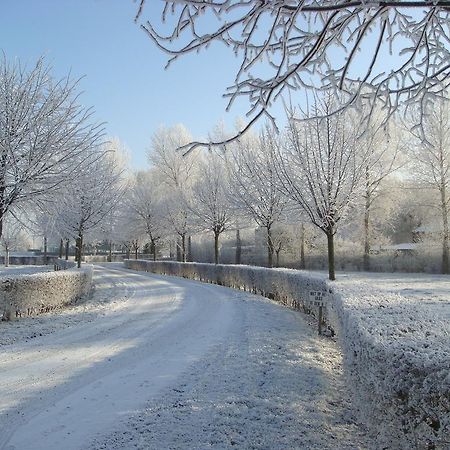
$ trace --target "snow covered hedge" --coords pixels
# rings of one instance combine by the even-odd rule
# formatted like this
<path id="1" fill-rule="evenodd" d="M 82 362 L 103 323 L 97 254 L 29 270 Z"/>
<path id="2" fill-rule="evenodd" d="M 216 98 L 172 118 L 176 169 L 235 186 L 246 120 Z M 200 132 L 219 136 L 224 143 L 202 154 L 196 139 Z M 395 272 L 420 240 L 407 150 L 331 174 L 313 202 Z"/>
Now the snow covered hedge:
<path id="1" fill-rule="evenodd" d="M 450 374 L 449 331 L 440 334 L 440 338 L 433 334 L 429 327 L 446 325 L 421 320 L 421 315 L 414 313 L 414 309 L 406 308 L 404 303 L 395 306 L 395 298 L 381 300 L 367 291 L 361 291 L 353 298 L 333 292 L 331 304 L 325 311 L 326 319 L 337 332 L 343 349 L 346 372 L 353 390 L 361 421 L 365 423 L 376 441 L 374 448 L 417 449 L 439 449 L 450 448 Z M 160 261 L 126 260 L 125 266 L 131 269 L 176 276 L 242 289 L 277 300 L 286 305 L 310 312 L 309 291 L 316 290 L 331 292 L 337 288 L 326 281 L 295 270 L 271 269 L 258 267 Z"/>
<path id="2" fill-rule="evenodd" d="M 309 302 L 309 291 L 322 291 L 330 289 L 323 279 L 314 277 L 294 270 L 277 270 L 261 267 L 237 265 L 218 265 L 203 263 L 181 263 L 166 261 L 124 260 L 125 266 L 130 269 L 175 276 L 226 286 L 262 295 L 294 308 L 307 310 L 309 312 L 312 308 Z"/>
<path id="3" fill-rule="evenodd" d="M 377 439 L 377 448 L 414 449 L 450 449 L 450 333 L 448 320 L 436 318 L 427 308 L 398 294 L 372 294 L 370 290 L 349 292 L 344 295 L 336 294 L 333 311 L 335 318 L 331 321 L 339 323 L 345 366 L 361 417 Z"/>
<path id="4" fill-rule="evenodd" d="M 93 270 L 92 266 L 84 266 L 83 268 L 31 274 L 15 274 L 11 276 L 6 275 L 0 278 L 0 311 L 3 315 L 3 319 L 7 320 L 28 315 L 38 314 L 72 302 L 90 292 L 92 284 L 92 274 Z"/>

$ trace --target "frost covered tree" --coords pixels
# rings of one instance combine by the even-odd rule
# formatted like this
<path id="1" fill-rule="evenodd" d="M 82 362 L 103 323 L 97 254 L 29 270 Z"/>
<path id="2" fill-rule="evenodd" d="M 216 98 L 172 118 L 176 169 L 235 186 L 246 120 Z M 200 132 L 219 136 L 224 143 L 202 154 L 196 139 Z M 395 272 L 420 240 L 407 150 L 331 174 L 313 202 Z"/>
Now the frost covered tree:
<path id="1" fill-rule="evenodd" d="M 182 56 L 199 52 L 217 42 L 224 44 L 238 57 L 240 64 L 233 83 L 227 89 L 225 95 L 229 100 L 229 108 L 235 99 L 248 98 L 250 121 L 240 132 L 244 132 L 259 118 L 265 116 L 271 119 L 270 106 L 283 92 L 326 87 L 348 93 L 346 104 L 354 104 L 358 101 L 377 98 L 383 102 L 387 118 L 402 103 L 423 105 L 435 95 L 439 95 L 449 82 L 450 68 L 450 21 L 449 4 L 445 0 L 389 1 L 376 2 L 361 0 L 280 0 L 272 1 L 250 0 L 167 0 L 160 2 L 136 0 L 139 5 L 136 20 L 148 36 L 169 58 L 168 65 Z M 205 143 L 193 143 L 190 147 Z"/>
<path id="2" fill-rule="evenodd" d="M 403 166 L 403 162 L 399 156 L 400 150 L 403 144 L 398 133 L 398 127 L 394 127 L 394 131 L 389 134 L 385 130 L 380 123 L 372 123 L 372 129 L 370 129 L 360 137 L 358 145 L 366 148 L 366 157 L 364 171 L 362 196 L 363 200 L 364 215 L 363 224 L 363 239 L 364 243 L 363 264 L 364 270 L 370 271 L 370 256 L 372 237 L 372 216 L 379 203 L 386 194 L 384 187 L 388 178 Z"/>
<path id="3" fill-rule="evenodd" d="M 430 205 L 438 210 L 441 217 L 442 229 L 442 273 L 446 274 L 450 273 L 449 260 L 449 226 L 450 204 L 450 106 L 448 98 L 436 102 L 426 110 L 423 120 L 423 125 L 425 140 L 421 139 L 422 134 L 412 131 L 419 141 L 412 149 L 412 166 L 414 175 L 419 188 L 431 190 L 437 194 L 435 202 Z"/>
<path id="4" fill-rule="evenodd" d="M 231 223 L 232 219 L 231 215 L 232 211 L 227 192 L 229 187 L 226 168 L 223 157 L 214 153 L 209 153 L 200 161 L 198 169 L 201 174 L 194 183 L 192 189 L 192 197 L 189 208 L 197 222 L 200 229 L 212 231 L 214 235 L 214 258 L 215 264 L 219 264 L 219 238 L 222 233 L 227 230 Z"/>
<path id="5" fill-rule="evenodd" d="M 182 189 L 187 185 L 195 170 L 195 159 L 192 155 L 188 156 L 184 156 L 178 149 L 193 139 L 188 130 L 182 125 L 179 124 L 171 127 L 161 127 L 153 134 L 148 152 L 149 161 L 153 167 L 157 168 L 162 176 L 163 182 L 172 187 Z"/>
<path id="6" fill-rule="evenodd" d="M 51 69 L 41 58 L 31 70 L 24 67 L 17 61 L 9 62 L 4 55 L 0 62 L 0 237 L 2 233 L 3 218 L 11 208 L 19 209 L 32 200 L 35 203 L 51 191 L 55 191 L 84 167 L 87 151 L 99 144 L 103 132 L 101 126 L 91 123 L 92 115 L 91 110 L 83 108 L 78 102 L 77 82 L 67 77 L 60 80 L 52 79 Z"/>
<path id="7" fill-rule="evenodd" d="M 162 183 L 159 174 L 154 170 L 147 172 L 140 172 L 136 174 L 134 182 L 130 189 L 128 204 L 131 213 L 131 217 L 136 221 L 136 225 L 141 227 L 150 241 L 151 250 L 153 255 L 153 260 L 156 260 L 157 250 L 157 245 L 165 233 L 166 225 L 164 218 L 165 210 L 164 199 L 162 189 Z"/>
<path id="8" fill-rule="evenodd" d="M 329 113 L 336 108 L 334 99 L 328 95 L 322 98 L 317 98 L 310 114 L 306 111 L 304 119 L 309 119 L 300 123 L 295 120 L 290 119 L 287 134 L 287 143 L 280 155 L 278 167 L 282 189 L 307 215 L 313 224 L 322 230 L 327 238 L 329 279 L 335 280 L 334 237 L 337 231 L 339 222 L 346 213 L 350 204 L 354 200 L 363 178 L 369 151 L 361 145 L 356 122 L 346 110 L 330 115 Z"/>
<path id="9" fill-rule="evenodd" d="M 266 127 L 258 137 L 249 133 L 230 147 L 228 162 L 230 181 L 231 200 L 237 209 L 243 211 L 260 226 L 266 229 L 267 239 L 267 266 L 272 268 L 274 249 L 272 235 L 272 227 L 275 222 L 279 222 L 282 218 L 288 201 L 287 197 L 280 191 L 278 184 L 278 175 L 276 169 L 277 154 L 280 150 L 280 140 L 270 127 Z"/>
<path id="10" fill-rule="evenodd" d="M 45 209 L 43 210 L 41 209 L 36 215 L 35 219 L 33 221 L 33 227 L 37 232 L 43 239 L 44 264 L 47 264 L 48 260 L 48 244 L 49 240 L 53 235 L 55 231 L 55 215 L 48 213 Z"/>
<path id="11" fill-rule="evenodd" d="M 125 249 L 126 257 L 128 259 L 130 258 L 130 254 L 133 252 L 135 259 L 138 259 L 138 255 L 139 249 L 143 247 L 146 240 L 147 236 L 141 225 L 129 214 L 127 207 L 125 207 L 122 214 L 118 216 L 118 231 L 116 238 L 119 244 Z"/>
<path id="12" fill-rule="evenodd" d="M 178 149 L 187 143 L 193 138 L 185 127 L 181 125 L 177 125 L 169 128 L 162 127 L 156 131 L 152 138 L 148 155 L 150 163 L 159 173 L 162 181 L 165 185 L 168 193 L 166 201 L 166 211 L 165 216 L 168 224 L 177 238 L 177 252 L 180 258 L 184 263 L 187 259 L 187 243 L 189 234 L 192 230 L 192 226 L 188 205 L 191 185 L 195 175 L 195 167 L 196 159 L 194 154 L 184 155 Z"/>
<path id="13" fill-rule="evenodd" d="M 114 157 L 114 149 L 107 144 L 102 150 L 96 150 L 97 158 L 69 185 L 65 189 L 57 199 L 57 220 L 65 231 L 66 235 L 76 239 L 76 258 L 79 268 L 81 263 L 83 244 L 83 239 L 88 232 L 93 230 L 108 216 L 118 203 L 123 193 L 123 186 L 121 178 L 122 172 Z"/>
<path id="14" fill-rule="evenodd" d="M 4 264 L 7 268 L 9 266 L 9 262 L 10 256 L 11 251 L 25 248 L 29 245 L 30 241 L 29 237 L 25 231 L 24 227 L 21 221 L 17 221 L 15 218 L 10 216 L 5 221 L 4 225 L 5 225 L 3 234 L 0 238 L 0 243 L 4 250 Z"/>
<path id="15" fill-rule="evenodd" d="M 274 253 L 276 257 L 275 262 L 275 266 L 278 267 L 280 266 L 280 256 L 281 252 L 286 251 L 292 243 L 292 235 L 291 231 L 285 225 L 281 224 L 276 224 L 273 228 L 272 237 L 272 241 L 273 245 Z"/>

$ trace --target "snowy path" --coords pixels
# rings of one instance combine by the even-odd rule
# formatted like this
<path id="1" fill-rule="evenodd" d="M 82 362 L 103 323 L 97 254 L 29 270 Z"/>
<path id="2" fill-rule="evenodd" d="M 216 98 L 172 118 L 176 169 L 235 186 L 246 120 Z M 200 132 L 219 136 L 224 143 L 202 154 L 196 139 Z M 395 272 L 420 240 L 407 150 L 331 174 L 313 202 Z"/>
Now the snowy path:
<path id="1" fill-rule="evenodd" d="M 91 300 L 60 315 L 51 314 L 0 326 L 0 332 L 8 337 L 0 348 L 0 449 L 104 449 L 223 448 L 340 448 L 368 447 L 359 430 L 352 422 L 340 371 L 340 356 L 333 342 L 316 336 L 301 314 L 254 296 L 220 287 L 124 270 L 118 265 L 110 264 L 96 270 L 96 292 Z"/>

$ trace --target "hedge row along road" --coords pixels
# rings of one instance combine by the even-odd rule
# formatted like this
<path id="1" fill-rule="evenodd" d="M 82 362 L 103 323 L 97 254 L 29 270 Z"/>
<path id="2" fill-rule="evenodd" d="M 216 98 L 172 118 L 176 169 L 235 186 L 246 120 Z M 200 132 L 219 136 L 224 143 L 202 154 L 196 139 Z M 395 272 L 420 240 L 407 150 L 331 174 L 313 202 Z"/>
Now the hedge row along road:
<path id="1" fill-rule="evenodd" d="M 0 323 L 0 427 L 0 449 L 62 449 L 267 448 L 286 449 L 290 448 L 351 449 L 369 447 L 363 432 L 354 422 L 341 369 L 341 356 L 335 343 L 329 338 L 316 336 L 316 328 L 304 315 L 257 296 L 225 288 L 172 277 L 164 277 L 125 269 L 119 264 L 113 263 L 95 267 L 95 294 L 83 303 L 59 312 L 9 323 Z"/>

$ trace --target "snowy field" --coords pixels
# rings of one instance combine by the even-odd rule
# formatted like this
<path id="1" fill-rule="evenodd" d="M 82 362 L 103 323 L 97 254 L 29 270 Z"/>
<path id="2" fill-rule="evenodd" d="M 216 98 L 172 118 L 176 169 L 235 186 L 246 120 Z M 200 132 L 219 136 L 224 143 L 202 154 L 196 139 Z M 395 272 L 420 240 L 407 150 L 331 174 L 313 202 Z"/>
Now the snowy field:
<path id="1" fill-rule="evenodd" d="M 396 345 L 399 338 L 402 342 L 409 341 L 412 348 L 423 353 L 429 348 L 434 351 L 438 348 L 445 349 L 449 358 L 450 338 L 450 275 L 395 273 L 337 272 L 337 281 L 332 282 L 336 292 L 341 294 L 346 309 L 351 312 L 353 318 L 363 325 L 367 332 L 373 335 L 376 339 L 385 341 L 384 345 Z M 313 271 L 312 275 L 327 278 L 328 273 Z M 432 342 L 433 346 L 428 345 Z"/>
<path id="2" fill-rule="evenodd" d="M 450 362 L 450 275 L 411 274 L 353 273 L 337 274 L 337 281 L 333 283 L 337 292 L 341 293 L 345 306 L 352 316 L 356 320 L 378 341 L 383 341 L 384 346 L 401 346 L 407 348 L 411 352 L 410 357 L 447 358 Z"/>
<path id="3" fill-rule="evenodd" d="M 415 304 L 417 308 L 422 308 L 424 314 L 440 318 L 444 321 L 450 321 L 450 275 L 440 275 L 409 273 L 375 273 L 353 272 L 338 272 L 336 284 L 340 292 L 344 293 L 345 296 L 355 298 L 362 293 L 370 293 L 377 297 L 380 304 L 385 302 L 393 296 L 397 296 L 400 302 L 404 302 L 410 305 Z M 415 320 L 421 320 L 419 315 Z"/>
<path id="4" fill-rule="evenodd" d="M 53 313 L 0 324 L 0 449 L 156 449 L 171 448 L 346 449 L 371 448 L 363 432 L 354 422 L 342 373 L 341 354 L 333 340 L 318 337 L 304 315 L 262 298 L 238 291 L 176 278 L 164 277 L 124 270 L 120 265 L 106 264 L 95 272 L 96 287 L 94 295 L 84 303 Z"/>

